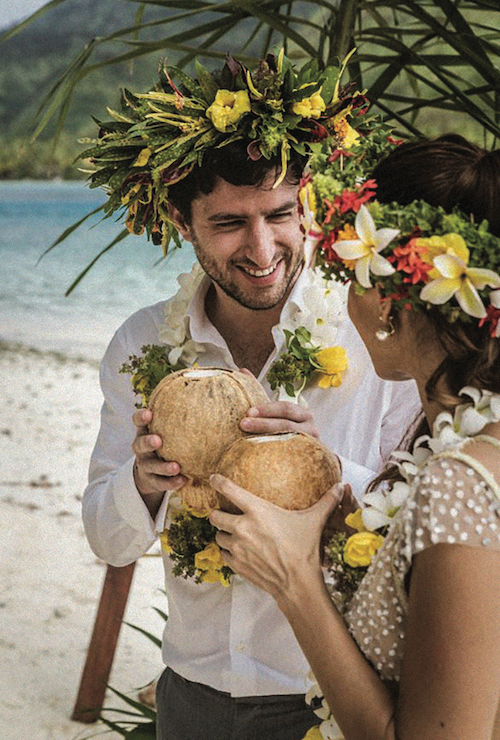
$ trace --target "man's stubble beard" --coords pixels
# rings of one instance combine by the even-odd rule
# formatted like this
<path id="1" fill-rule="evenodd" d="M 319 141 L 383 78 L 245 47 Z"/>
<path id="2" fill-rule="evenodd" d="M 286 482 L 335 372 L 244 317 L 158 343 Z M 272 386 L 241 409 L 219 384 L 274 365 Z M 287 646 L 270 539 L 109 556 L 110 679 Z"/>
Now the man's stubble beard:
<path id="1" fill-rule="evenodd" d="M 240 289 L 229 277 L 224 275 L 215 259 L 201 247 L 197 238 L 193 235 L 192 242 L 197 258 L 204 271 L 219 287 L 226 295 L 245 308 L 258 311 L 272 309 L 284 301 L 297 277 L 303 262 L 303 254 L 298 252 L 294 264 L 293 259 L 294 255 L 290 252 L 283 256 L 285 263 L 285 279 L 279 294 L 271 297 L 262 296 L 260 300 L 257 300 L 257 287 L 255 291 L 256 295 L 250 295 L 251 289 L 247 291 Z"/>

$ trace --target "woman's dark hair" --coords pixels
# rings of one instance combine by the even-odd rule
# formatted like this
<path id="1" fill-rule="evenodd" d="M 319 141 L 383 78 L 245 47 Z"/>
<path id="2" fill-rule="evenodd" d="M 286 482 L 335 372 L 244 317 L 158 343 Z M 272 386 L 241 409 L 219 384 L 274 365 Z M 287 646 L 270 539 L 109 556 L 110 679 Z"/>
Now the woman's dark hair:
<path id="1" fill-rule="evenodd" d="M 491 233 L 500 236 L 500 150 L 486 151 L 456 134 L 448 134 L 433 140 L 420 140 L 404 143 L 376 166 L 372 174 L 378 184 L 377 199 L 384 203 L 396 202 L 404 206 L 416 199 L 421 199 L 434 206 L 442 206 L 447 212 L 456 206 L 477 223 L 487 218 Z"/>
<path id="2" fill-rule="evenodd" d="M 225 146 L 208 150 L 204 153 L 201 165 L 196 165 L 190 174 L 178 182 L 169 187 L 168 196 L 169 200 L 180 212 L 188 224 L 191 220 L 191 203 L 200 194 L 207 195 L 213 191 L 219 177 L 235 186 L 260 186 L 271 172 L 277 177 L 281 170 L 281 154 L 276 155 L 268 159 L 262 157 L 256 160 L 250 158 L 247 150 L 248 142 L 242 141 L 237 141 Z M 288 182 L 299 183 L 308 158 L 291 149 L 286 176 Z"/>
<path id="3" fill-rule="evenodd" d="M 377 183 L 377 198 L 380 202 L 406 205 L 416 199 L 424 200 L 434 206 L 441 206 L 448 212 L 457 207 L 477 224 L 487 218 L 492 233 L 500 237 L 500 151 L 486 151 L 455 134 L 448 134 L 433 140 L 421 140 L 402 144 L 377 165 L 372 174 Z M 425 391 L 429 399 L 438 401 L 451 410 L 465 400 L 457 394 L 465 385 L 500 393 L 500 339 L 491 337 L 488 322 L 480 327 L 477 320 L 451 322 L 437 307 L 433 307 L 424 315 L 431 321 L 436 336 L 447 355 L 427 383 Z M 423 420 L 416 430 L 410 443 L 403 446 L 411 447 L 417 437 L 429 431 Z M 398 317 L 393 317 L 397 326 Z"/>

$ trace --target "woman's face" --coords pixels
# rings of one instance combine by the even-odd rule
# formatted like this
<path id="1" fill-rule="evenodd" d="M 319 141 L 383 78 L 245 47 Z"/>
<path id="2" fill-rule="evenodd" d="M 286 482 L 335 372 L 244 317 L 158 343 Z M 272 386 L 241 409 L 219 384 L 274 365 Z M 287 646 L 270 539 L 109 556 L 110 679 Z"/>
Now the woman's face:
<path id="1" fill-rule="evenodd" d="M 407 333 L 400 329 L 383 341 L 377 340 L 376 333 L 381 329 L 387 328 L 389 322 L 381 319 L 384 313 L 384 305 L 377 288 L 372 288 L 361 294 L 356 293 L 355 285 L 351 283 L 348 296 L 348 312 L 369 353 L 376 372 L 382 378 L 388 380 L 406 380 L 415 376 L 411 371 L 411 346 L 407 346 Z"/>

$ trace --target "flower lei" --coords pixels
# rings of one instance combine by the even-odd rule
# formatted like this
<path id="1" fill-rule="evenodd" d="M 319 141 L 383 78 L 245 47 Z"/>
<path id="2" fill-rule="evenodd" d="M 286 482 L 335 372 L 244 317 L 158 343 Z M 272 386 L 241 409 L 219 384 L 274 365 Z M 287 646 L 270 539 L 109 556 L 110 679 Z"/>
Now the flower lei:
<path id="1" fill-rule="evenodd" d="M 246 141 L 250 159 L 281 157 L 281 173 L 277 183 L 285 177 L 291 150 L 306 155 L 312 143 L 331 137 L 338 143 L 345 142 L 347 147 L 358 136 L 348 123 L 348 118 L 359 113 L 365 105 L 364 97 L 356 93 L 347 95 L 341 92 L 340 81 L 350 55 L 342 63 L 320 70 L 317 60 L 310 60 L 297 72 L 281 50 L 277 58 L 270 54 L 252 71 L 230 56 L 221 70 L 212 75 L 197 60 L 195 79 L 176 67 L 163 67 L 156 88 L 148 92 L 134 94 L 127 90 L 122 91 L 122 112 L 107 109 L 113 120 L 100 123 L 99 138 L 83 141 L 92 145 L 80 155 L 79 159 L 90 159 L 96 169 L 89 174 L 90 188 L 104 187 L 109 195 L 104 210 L 107 218 L 117 211 L 125 216 L 125 223 L 131 233 L 140 234 L 145 231 L 154 244 L 161 244 L 166 254 L 171 238 L 179 248 L 182 244 L 168 214 L 168 187 L 187 176 L 196 164 L 201 164 L 205 152 L 238 140 Z"/>
<path id="2" fill-rule="evenodd" d="M 270 368 L 267 376 L 272 389 L 278 391 L 278 398 L 298 401 L 301 391 L 309 384 L 316 381 L 321 388 L 338 387 L 348 367 L 345 349 L 339 346 L 333 346 L 339 326 L 345 318 L 345 290 L 341 285 L 329 285 L 320 269 L 311 269 L 302 277 L 304 284 L 302 291 L 303 307 L 289 301 L 284 309 L 277 331 L 285 340 L 286 349 Z M 159 332 L 160 345 L 144 345 L 142 356 L 132 355 L 119 371 L 131 375 L 133 389 L 141 398 L 141 406 L 147 406 L 150 395 L 162 378 L 176 370 L 197 365 L 199 356 L 205 351 L 204 345 L 191 339 L 187 310 L 205 274 L 199 263 L 195 262 L 190 273 L 181 274 L 178 278 L 179 290 L 165 306 L 165 320 Z M 173 575 L 184 577 L 194 577 L 197 582 L 229 584 L 231 569 L 224 565 L 219 547 L 215 541 L 215 531 L 208 519 L 208 512 L 194 510 L 185 506 L 177 496 L 170 499 L 167 510 L 166 527 L 161 536 L 162 547 L 174 562 Z"/>
<path id="3" fill-rule="evenodd" d="M 376 199 L 376 182 L 368 177 L 380 155 L 398 145 L 394 139 L 375 129 L 351 147 L 349 160 L 337 150 L 320 147 L 310 161 L 310 172 L 304 184 L 316 218 L 310 232 L 317 238 L 315 259 L 326 275 L 344 283 L 354 281 L 358 291 L 363 292 L 377 282 L 383 297 L 391 298 L 396 308 L 427 310 L 434 306 L 452 321 L 470 322 L 476 318 L 480 326 L 487 324 L 493 338 L 500 337 L 500 239 L 488 232 L 487 221 L 477 225 L 457 210 L 447 213 L 442 209 L 417 200 L 405 206 L 394 203 L 381 205 Z"/>
<path id="4" fill-rule="evenodd" d="M 362 508 L 347 516 L 346 523 L 358 531 L 350 537 L 342 540 L 336 534 L 326 548 L 326 554 L 329 561 L 328 570 L 334 581 L 328 585 L 332 598 L 340 611 L 344 611 L 372 562 L 389 529 L 391 522 L 410 493 L 413 481 L 430 457 L 455 447 L 478 434 L 489 424 L 500 421 L 500 395 L 467 386 L 460 391 L 460 395 L 469 399 L 454 409 L 453 413 L 446 411 L 439 414 L 433 425 L 433 435 L 423 435 L 417 439 L 412 451 L 395 451 L 392 456 L 403 479 L 386 488 L 365 494 Z M 305 698 L 309 704 L 315 698 L 321 698 L 323 705 L 314 712 L 324 721 L 310 730 L 303 740 L 335 740 L 338 736 L 338 729 L 314 676 L 310 672 L 309 676 L 313 683 Z"/>

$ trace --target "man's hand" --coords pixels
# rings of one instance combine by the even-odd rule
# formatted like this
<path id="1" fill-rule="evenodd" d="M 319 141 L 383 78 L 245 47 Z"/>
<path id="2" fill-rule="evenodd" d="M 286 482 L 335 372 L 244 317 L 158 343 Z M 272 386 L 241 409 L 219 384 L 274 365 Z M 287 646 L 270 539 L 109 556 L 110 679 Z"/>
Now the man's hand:
<path id="1" fill-rule="evenodd" d="M 314 421 L 314 417 L 308 408 L 292 402 L 282 401 L 271 401 L 267 403 L 251 407 L 244 418 L 240 421 L 240 426 L 243 431 L 254 434 L 274 434 L 286 432 L 303 432 L 315 437 L 319 437 Z"/>
<path id="2" fill-rule="evenodd" d="M 173 491 L 181 488 L 187 480 L 180 472 L 180 467 L 177 462 L 166 462 L 158 456 L 156 450 L 160 448 L 162 441 L 159 435 L 149 433 L 148 426 L 152 419 L 152 412 L 148 409 L 141 409 L 133 414 L 133 422 L 137 430 L 135 439 L 132 445 L 132 449 L 136 457 L 134 468 L 134 480 L 138 491 L 144 500 L 147 507 L 153 517 L 158 511 L 166 491 Z"/>

